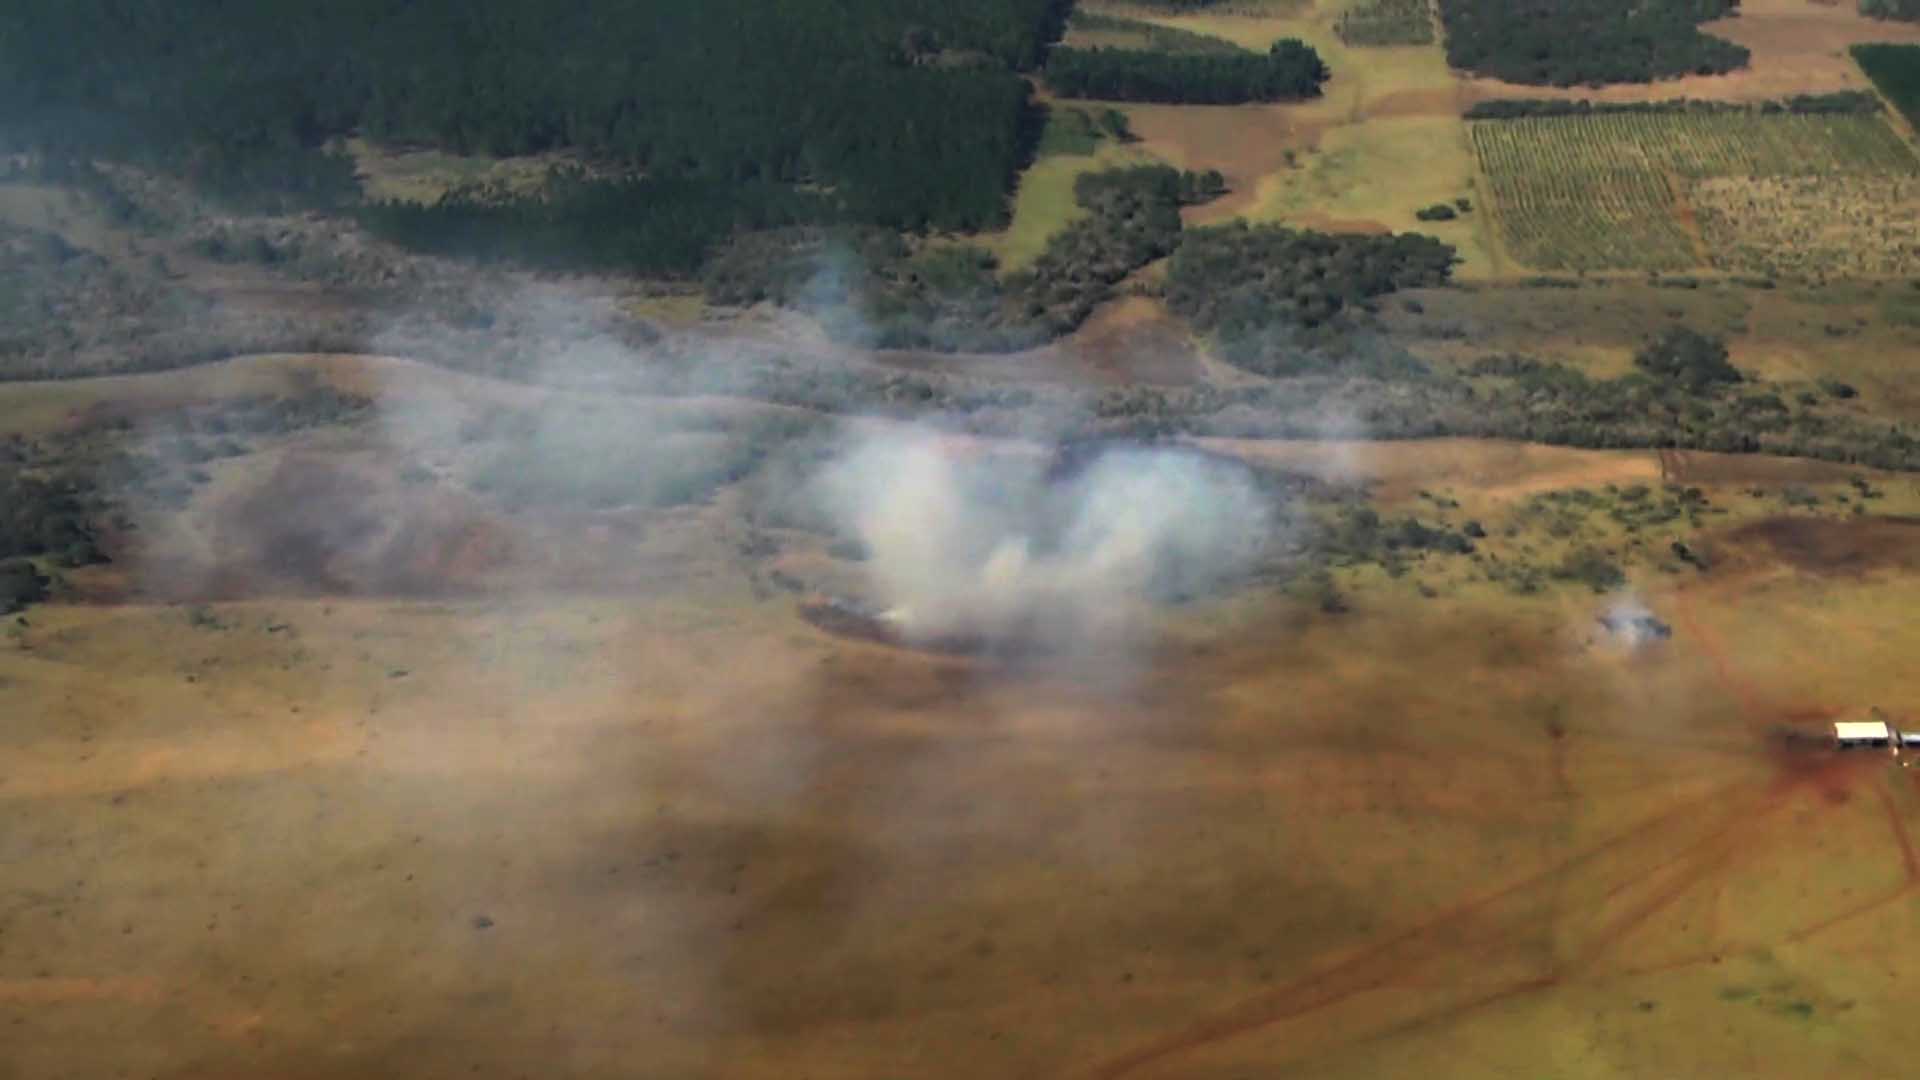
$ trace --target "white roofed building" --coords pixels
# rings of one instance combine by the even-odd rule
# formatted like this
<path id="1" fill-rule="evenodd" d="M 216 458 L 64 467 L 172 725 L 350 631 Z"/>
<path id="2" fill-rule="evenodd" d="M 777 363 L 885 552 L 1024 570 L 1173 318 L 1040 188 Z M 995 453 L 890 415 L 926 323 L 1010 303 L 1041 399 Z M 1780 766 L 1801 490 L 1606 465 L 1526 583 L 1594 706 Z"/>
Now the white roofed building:
<path id="1" fill-rule="evenodd" d="M 1890 746 L 1895 734 L 1884 721 L 1855 721 L 1851 722 L 1838 722 L 1834 724 L 1835 742 L 1842 748 Z"/>

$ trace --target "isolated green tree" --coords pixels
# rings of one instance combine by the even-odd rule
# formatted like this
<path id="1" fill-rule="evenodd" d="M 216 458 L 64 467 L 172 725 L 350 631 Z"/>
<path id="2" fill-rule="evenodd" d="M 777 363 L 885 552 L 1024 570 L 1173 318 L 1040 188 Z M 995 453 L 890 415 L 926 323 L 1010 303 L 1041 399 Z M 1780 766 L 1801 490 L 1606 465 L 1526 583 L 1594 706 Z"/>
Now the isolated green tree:
<path id="1" fill-rule="evenodd" d="M 1724 341 L 1685 327 L 1673 327 L 1664 331 L 1646 344 L 1636 353 L 1634 361 L 1637 368 L 1656 378 L 1697 393 L 1721 384 L 1732 384 L 1742 381 L 1743 376 L 1729 361 L 1729 354 Z"/>

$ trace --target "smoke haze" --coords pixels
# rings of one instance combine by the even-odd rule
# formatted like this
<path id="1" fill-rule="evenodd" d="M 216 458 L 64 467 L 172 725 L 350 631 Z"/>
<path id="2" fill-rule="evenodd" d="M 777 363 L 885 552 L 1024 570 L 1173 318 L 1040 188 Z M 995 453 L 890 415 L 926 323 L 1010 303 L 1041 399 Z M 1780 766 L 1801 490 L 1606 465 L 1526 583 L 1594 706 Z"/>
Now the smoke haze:
<path id="1" fill-rule="evenodd" d="M 1083 467 L 1059 471 L 1042 452 L 978 451 L 916 427 L 861 439 L 823 470 L 817 487 L 836 528 L 865 546 L 874 597 L 911 640 L 966 635 L 997 641 L 1038 638 L 1058 647 L 1079 636 L 1105 640 L 1124 632 L 1142 604 L 1193 594 L 1247 572 L 1263 547 L 1272 515 L 1246 470 L 1194 452 L 1135 446 L 1104 451 Z"/>

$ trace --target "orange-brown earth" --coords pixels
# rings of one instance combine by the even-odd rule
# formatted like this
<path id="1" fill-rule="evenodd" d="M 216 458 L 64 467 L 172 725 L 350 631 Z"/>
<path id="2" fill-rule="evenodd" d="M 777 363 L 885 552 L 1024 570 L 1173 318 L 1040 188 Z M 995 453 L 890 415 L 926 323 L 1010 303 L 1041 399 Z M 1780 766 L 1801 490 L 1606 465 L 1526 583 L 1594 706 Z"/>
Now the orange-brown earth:
<path id="1" fill-rule="evenodd" d="M 1182 212 L 1189 225 L 1214 224 L 1240 216 L 1257 204 L 1261 179 L 1288 167 L 1313 149 L 1330 122 L 1301 115 L 1298 109 L 1282 105 L 1212 106 L 1128 106 L 1129 124 L 1145 149 L 1178 168 L 1201 172 L 1218 169 L 1226 179 L 1230 191 L 1223 197 Z"/>

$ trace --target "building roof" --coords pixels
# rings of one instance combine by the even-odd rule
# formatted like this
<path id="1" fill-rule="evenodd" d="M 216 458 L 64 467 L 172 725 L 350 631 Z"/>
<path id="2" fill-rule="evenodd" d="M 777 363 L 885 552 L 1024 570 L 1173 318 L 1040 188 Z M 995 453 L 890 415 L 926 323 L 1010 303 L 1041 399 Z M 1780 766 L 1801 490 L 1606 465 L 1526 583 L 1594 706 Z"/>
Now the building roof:
<path id="1" fill-rule="evenodd" d="M 1879 721 L 1835 722 L 1834 728 L 1836 739 L 1844 741 L 1887 740 L 1891 738 L 1887 723 Z"/>

